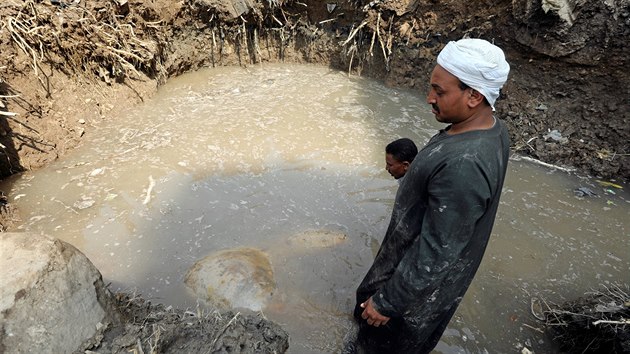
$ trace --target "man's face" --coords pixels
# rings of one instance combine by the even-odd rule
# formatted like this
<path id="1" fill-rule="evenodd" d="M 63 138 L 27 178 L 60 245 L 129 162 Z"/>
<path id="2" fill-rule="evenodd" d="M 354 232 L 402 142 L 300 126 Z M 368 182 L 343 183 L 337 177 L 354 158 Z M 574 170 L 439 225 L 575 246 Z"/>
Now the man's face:
<path id="1" fill-rule="evenodd" d="M 444 123 L 457 123 L 463 121 L 470 115 L 467 104 L 473 89 L 468 89 L 462 90 L 459 86 L 460 80 L 437 64 L 432 73 L 430 83 L 431 87 L 427 97 L 427 103 L 431 104 L 433 113 L 438 121 Z"/>
<path id="2" fill-rule="evenodd" d="M 402 162 L 394 158 L 392 154 L 386 154 L 386 169 L 396 180 L 404 176 L 409 165 L 408 161 Z"/>

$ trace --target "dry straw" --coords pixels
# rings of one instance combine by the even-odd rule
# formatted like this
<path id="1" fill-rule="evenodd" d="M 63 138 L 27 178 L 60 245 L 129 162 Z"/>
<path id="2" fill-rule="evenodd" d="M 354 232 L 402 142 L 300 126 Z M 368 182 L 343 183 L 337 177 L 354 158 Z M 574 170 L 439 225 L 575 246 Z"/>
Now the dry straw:
<path id="1" fill-rule="evenodd" d="M 589 292 L 583 297 L 573 301 L 567 302 L 562 305 L 549 304 L 543 300 L 542 311 L 535 311 L 533 305 L 537 303 L 532 301 L 532 312 L 536 318 L 544 322 L 547 332 L 558 345 L 563 352 L 578 353 L 630 353 L 630 293 L 628 285 L 613 284 L 608 286 L 602 285 L 600 290 Z"/>

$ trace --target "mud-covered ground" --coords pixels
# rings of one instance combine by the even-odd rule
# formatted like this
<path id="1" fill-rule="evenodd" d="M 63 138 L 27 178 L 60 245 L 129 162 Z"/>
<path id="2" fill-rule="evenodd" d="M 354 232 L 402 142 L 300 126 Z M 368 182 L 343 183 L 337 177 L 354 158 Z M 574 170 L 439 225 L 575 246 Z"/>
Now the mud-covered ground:
<path id="1" fill-rule="evenodd" d="M 168 308 L 160 304 L 152 304 L 140 297 L 119 293 L 112 297 L 117 312 L 111 316 L 111 321 L 106 323 L 99 329 L 97 334 L 77 349 L 76 354 L 93 353 L 121 354 L 134 353 L 284 353 L 290 344 L 288 334 L 278 325 L 265 319 L 262 314 L 246 313 L 227 311 L 210 311 L 202 308 L 187 310 Z"/>
<path id="2" fill-rule="evenodd" d="M 626 42 L 630 35 L 630 0 L 601 1 L 487 0 L 483 1 L 433 0 L 348 1 L 216 0 L 2 0 L 0 8 L 0 178 L 26 170 L 40 168 L 82 143 L 82 136 L 105 120 L 113 120 L 128 108 L 151 96 L 168 78 L 202 67 L 226 65 L 253 65 L 263 62 L 298 62 L 323 64 L 348 72 L 380 79 L 392 86 L 414 88 L 424 92 L 437 54 L 446 42 L 468 36 L 489 39 L 504 49 L 512 70 L 497 107 L 497 115 L 507 121 L 512 137 L 513 151 L 554 165 L 575 168 L 577 172 L 615 181 L 630 180 L 630 73 L 627 69 L 630 52 Z M 11 217 L 3 212 L 2 229 L 11 228 Z M 553 3 L 567 6 L 552 8 Z"/>

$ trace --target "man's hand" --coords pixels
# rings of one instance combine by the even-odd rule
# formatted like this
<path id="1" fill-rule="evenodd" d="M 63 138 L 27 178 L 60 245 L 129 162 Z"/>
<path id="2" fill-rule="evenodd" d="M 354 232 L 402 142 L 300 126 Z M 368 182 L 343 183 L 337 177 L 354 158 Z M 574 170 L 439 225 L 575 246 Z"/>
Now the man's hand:
<path id="1" fill-rule="evenodd" d="M 376 327 L 387 324 L 390 318 L 382 315 L 375 309 L 373 304 L 371 296 L 369 299 L 359 306 L 365 310 L 362 313 L 361 317 L 366 320 L 369 325 Z"/>

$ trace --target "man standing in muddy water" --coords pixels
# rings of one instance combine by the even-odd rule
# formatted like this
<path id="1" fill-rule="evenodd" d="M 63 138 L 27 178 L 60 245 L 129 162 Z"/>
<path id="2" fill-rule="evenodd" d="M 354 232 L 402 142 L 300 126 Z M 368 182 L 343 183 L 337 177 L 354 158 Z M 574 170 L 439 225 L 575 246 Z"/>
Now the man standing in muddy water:
<path id="1" fill-rule="evenodd" d="M 407 170 L 417 154 L 417 147 L 411 139 L 407 138 L 401 138 L 396 140 L 395 140 L 388 144 L 385 149 L 385 159 L 387 172 L 398 181 L 401 182 Z"/>
<path id="2" fill-rule="evenodd" d="M 357 290 L 354 315 L 360 326 L 358 337 L 349 350 L 361 353 L 428 353 L 435 347 L 471 282 L 483 256 L 493 225 L 506 172 L 509 154 L 509 138 L 504 124 L 493 115 L 495 102 L 503 85 L 506 81 L 510 68 L 501 49 L 485 40 L 477 39 L 464 39 L 448 43 L 440 53 L 430 79 L 430 90 L 427 99 L 437 120 L 450 125 L 434 136 L 418 154 L 410 166 L 398 190 L 388 229 L 373 263 Z"/>

